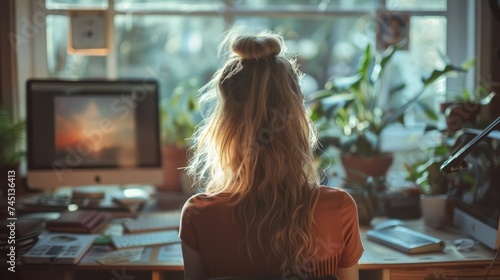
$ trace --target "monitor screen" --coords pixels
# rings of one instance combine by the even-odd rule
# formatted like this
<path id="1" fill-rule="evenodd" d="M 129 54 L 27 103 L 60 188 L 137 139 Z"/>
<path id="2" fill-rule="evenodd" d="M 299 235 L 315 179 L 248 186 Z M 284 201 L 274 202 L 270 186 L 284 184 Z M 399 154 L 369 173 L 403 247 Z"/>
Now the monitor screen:
<path id="1" fill-rule="evenodd" d="M 489 136 L 480 141 L 471 151 L 469 155 L 465 158 L 468 168 L 458 173 L 455 181 L 456 187 L 455 199 L 456 199 L 455 223 L 460 228 L 479 240 L 495 249 L 497 239 L 500 219 L 500 131 L 492 131 Z M 461 137 L 464 143 L 471 141 L 480 131 L 476 131 L 470 130 Z"/>
<path id="2" fill-rule="evenodd" d="M 57 80 L 28 80 L 27 85 L 28 186 L 32 188 L 51 188 L 95 184 L 160 184 L 162 180 L 158 106 L 158 83 L 150 80 L 116 80 L 112 81 L 94 80 L 73 81 Z"/>

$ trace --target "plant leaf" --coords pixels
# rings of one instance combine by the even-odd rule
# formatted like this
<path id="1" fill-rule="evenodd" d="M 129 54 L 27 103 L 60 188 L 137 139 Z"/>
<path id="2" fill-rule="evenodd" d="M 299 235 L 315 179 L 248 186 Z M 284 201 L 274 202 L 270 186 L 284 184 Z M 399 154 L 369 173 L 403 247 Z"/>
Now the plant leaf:
<path id="1" fill-rule="evenodd" d="M 446 65 L 444 69 L 440 70 L 434 70 L 429 76 L 422 79 L 423 84 L 424 82 L 424 87 L 425 87 L 433 83 L 438 79 L 444 75 L 450 72 L 457 71 L 463 72 L 464 71 L 462 68 L 449 64 L 447 65 Z"/>
<path id="2" fill-rule="evenodd" d="M 440 49 L 437 49 L 437 51 L 443 61 L 447 64 L 451 64 L 451 61 L 447 55 L 443 53 Z"/>
<path id="3" fill-rule="evenodd" d="M 470 91 L 466 88 L 464 86 L 463 91 L 463 96 L 464 100 L 469 100 L 471 99 L 471 95 Z"/>
<path id="4" fill-rule="evenodd" d="M 389 91 L 390 96 L 391 95 L 395 94 L 400 91 L 404 89 L 406 86 L 406 84 L 400 84 L 396 86 L 391 88 Z"/>
<path id="5" fill-rule="evenodd" d="M 395 52 L 400 49 L 395 47 L 391 46 L 384 52 L 384 54 L 378 57 L 377 57 L 375 65 L 370 78 L 372 84 L 376 82 L 382 75 L 386 65 L 390 60 L 395 53 Z"/>
<path id="6" fill-rule="evenodd" d="M 373 58 L 371 52 L 371 46 L 372 45 L 368 44 L 364 51 L 363 55 L 360 60 L 360 63 L 357 70 L 358 70 L 358 73 L 366 80 L 368 76 L 368 73 L 371 62 Z"/>
<path id="7" fill-rule="evenodd" d="M 476 61 L 475 58 L 470 58 L 472 59 L 469 59 L 464 62 L 463 62 L 461 66 L 464 71 L 465 69 L 465 71 L 470 69 L 474 66 Z"/>
<path id="8" fill-rule="evenodd" d="M 415 103 L 415 104 L 424 114 L 427 118 L 433 121 L 438 121 L 439 117 L 437 113 L 433 110 L 431 106 L 430 106 L 426 103 L 419 100 L 418 99 Z"/>
<path id="9" fill-rule="evenodd" d="M 356 75 L 345 77 L 340 77 L 333 79 L 329 82 L 330 88 L 333 92 L 344 92 L 350 89 L 359 87 L 360 82 L 363 78 L 363 76 L 359 74 L 354 74 Z"/>

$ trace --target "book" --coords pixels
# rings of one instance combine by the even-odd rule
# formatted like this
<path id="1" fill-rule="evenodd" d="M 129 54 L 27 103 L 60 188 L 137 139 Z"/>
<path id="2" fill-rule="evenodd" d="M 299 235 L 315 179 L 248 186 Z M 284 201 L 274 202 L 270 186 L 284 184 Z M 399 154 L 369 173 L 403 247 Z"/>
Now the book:
<path id="1" fill-rule="evenodd" d="M 98 211 L 94 210 L 80 210 L 71 212 L 69 211 L 63 212 L 59 218 L 54 220 L 48 221 L 46 225 L 46 229 L 52 232 L 60 232 L 83 233 L 91 233 L 96 231 L 101 223 L 104 219 L 104 215 Z"/>

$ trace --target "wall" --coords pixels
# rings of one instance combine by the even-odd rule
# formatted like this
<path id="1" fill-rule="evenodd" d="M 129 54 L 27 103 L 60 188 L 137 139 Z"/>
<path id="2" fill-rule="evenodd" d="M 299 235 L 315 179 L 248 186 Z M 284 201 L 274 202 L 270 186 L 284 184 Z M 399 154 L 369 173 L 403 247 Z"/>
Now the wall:
<path id="1" fill-rule="evenodd" d="M 500 4 L 497 0 L 488 0 L 486 1 L 477 1 L 476 23 L 476 37 L 477 61 L 478 65 L 476 75 L 477 80 L 482 80 L 491 84 L 496 92 L 498 93 L 492 102 L 489 111 L 491 120 L 500 115 L 500 34 L 498 30 L 500 30 L 500 6 L 495 15 L 492 11 L 491 2 Z"/>
<path id="2" fill-rule="evenodd" d="M 17 106 L 14 106 L 17 95 L 17 85 L 16 54 L 13 41 L 15 27 L 14 10 L 14 0 L 4 0 L 2 3 L 2 9 L 0 9 L 0 86 L 0 106 L 9 110 L 11 110 L 13 115 L 17 117 Z"/>

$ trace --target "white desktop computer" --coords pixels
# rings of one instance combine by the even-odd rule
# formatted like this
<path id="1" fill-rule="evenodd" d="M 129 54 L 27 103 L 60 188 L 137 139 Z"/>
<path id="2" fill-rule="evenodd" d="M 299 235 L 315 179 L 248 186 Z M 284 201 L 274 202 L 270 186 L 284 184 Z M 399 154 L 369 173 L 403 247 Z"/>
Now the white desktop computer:
<path id="1" fill-rule="evenodd" d="M 498 249 L 500 246 L 500 131 L 492 131 L 488 136 L 484 138 L 473 147 L 465 158 L 467 168 L 455 174 L 455 182 L 456 186 L 455 195 L 455 206 L 453 222 L 454 226 L 468 235 L 492 249 Z M 468 130 L 458 141 L 470 142 L 480 131 Z"/>
<path id="2" fill-rule="evenodd" d="M 150 80 L 41 80 L 36 79 L 27 81 L 27 174 L 28 186 L 33 189 L 52 190 L 62 187 L 79 187 L 91 185 L 105 186 L 110 185 L 142 184 L 159 185 L 162 181 L 162 169 L 159 130 L 158 82 Z"/>

